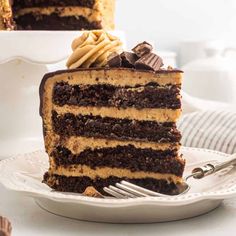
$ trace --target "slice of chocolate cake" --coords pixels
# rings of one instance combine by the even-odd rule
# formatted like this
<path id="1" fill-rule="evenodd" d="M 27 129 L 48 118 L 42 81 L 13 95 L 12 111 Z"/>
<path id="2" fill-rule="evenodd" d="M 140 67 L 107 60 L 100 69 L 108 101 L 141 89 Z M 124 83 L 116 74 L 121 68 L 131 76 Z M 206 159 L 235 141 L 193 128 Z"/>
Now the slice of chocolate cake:
<path id="1" fill-rule="evenodd" d="M 115 0 L 12 0 L 14 1 L 6 0 L 0 0 L 10 3 L 13 13 L 13 18 L 16 24 L 15 29 L 22 30 L 80 30 L 101 29 L 105 29 L 110 30 L 114 29 L 114 16 Z M 6 25 L 1 29 L 7 29 Z M 0 17 L 4 17 L 0 12 Z"/>
<path id="2" fill-rule="evenodd" d="M 82 193 L 90 186 L 104 194 L 103 187 L 125 180 L 158 192 L 171 194 L 177 191 L 177 184 L 181 183 L 185 162 L 179 153 L 181 135 L 176 126 L 176 122 L 181 113 L 180 91 L 182 78 L 182 71 L 155 68 L 158 55 L 154 62 L 137 57 L 138 67 L 149 65 L 150 70 L 145 70 L 133 68 L 124 68 L 124 64 L 118 68 L 82 68 L 59 71 L 45 75 L 40 86 L 41 106 L 41 114 L 43 121 L 45 145 L 50 161 L 50 167 L 44 178 L 44 182 L 55 190 Z M 90 51 L 82 54 L 83 48 L 89 46 L 84 44 L 88 36 L 77 39 L 77 47 L 76 54 L 81 56 L 75 60 L 81 62 L 81 58 L 85 58 L 80 66 L 84 66 L 91 57 L 86 57 Z M 114 50 L 110 50 L 107 54 L 107 58 L 114 54 Z M 128 58 L 123 55 L 123 62 L 127 62 Z M 68 66 L 76 62 L 68 60 Z M 95 53 L 97 54 L 104 49 L 101 48 Z M 136 62 L 132 61 L 134 68 Z"/>

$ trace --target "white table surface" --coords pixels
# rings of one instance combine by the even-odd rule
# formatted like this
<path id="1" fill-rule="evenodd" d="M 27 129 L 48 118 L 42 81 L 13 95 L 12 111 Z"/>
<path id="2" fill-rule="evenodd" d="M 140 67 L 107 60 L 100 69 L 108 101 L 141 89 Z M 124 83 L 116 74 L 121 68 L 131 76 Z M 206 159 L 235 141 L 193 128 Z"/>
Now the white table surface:
<path id="1" fill-rule="evenodd" d="M 158 235 L 162 236 L 169 235 L 192 235 L 190 236 L 212 235 L 217 236 L 222 235 L 235 235 L 236 215 L 236 199 L 227 200 L 219 207 L 213 211 L 205 215 L 185 220 L 165 223 L 147 224 L 110 224 L 86 222 L 69 219 L 54 215 L 43 210 L 36 205 L 33 199 L 20 196 L 6 190 L 0 185 L 0 215 L 3 215 L 9 218 L 13 226 L 13 236 L 32 236 L 63 235 L 70 236 L 74 235 L 79 236 L 79 235 L 88 236 L 93 235 L 100 236 L 136 235 L 134 236 L 141 235 L 147 236 L 152 235 Z"/>

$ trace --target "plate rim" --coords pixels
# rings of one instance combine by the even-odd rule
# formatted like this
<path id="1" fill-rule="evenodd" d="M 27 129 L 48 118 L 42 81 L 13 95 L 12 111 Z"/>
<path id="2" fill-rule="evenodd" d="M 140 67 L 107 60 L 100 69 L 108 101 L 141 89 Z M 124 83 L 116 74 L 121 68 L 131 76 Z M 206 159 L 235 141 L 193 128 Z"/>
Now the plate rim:
<path id="1" fill-rule="evenodd" d="M 150 205 L 157 204 L 161 206 L 167 205 L 170 206 L 177 206 L 189 204 L 205 200 L 222 200 L 236 196 L 236 184 L 226 189 L 214 191 L 203 193 L 191 193 L 179 196 L 158 197 L 150 197 L 130 199 L 95 198 L 71 193 L 66 194 L 62 192 L 50 191 L 43 189 L 39 190 L 30 188 L 22 189 L 22 188 L 10 185 L 11 186 L 7 185 L 3 179 L 2 173 L 0 171 L 0 182 L 7 190 L 16 192 L 29 197 L 36 198 L 43 198 L 57 202 L 70 203 L 77 203 L 87 205 L 92 205 L 110 207 L 123 207 L 135 205 Z M 46 153 L 43 149 L 28 153 L 14 155 L 4 160 L 0 161 L 0 170 L 8 165 L 17 159 L 29 157 L 33 155 L 37 155 L 39 153 Z M 231 156 L 225 153 L 208 149 L 201 148 L 187 147 L 180 147 L 184 150 L 190 151 L 207 152 L 226 157 Z"/>

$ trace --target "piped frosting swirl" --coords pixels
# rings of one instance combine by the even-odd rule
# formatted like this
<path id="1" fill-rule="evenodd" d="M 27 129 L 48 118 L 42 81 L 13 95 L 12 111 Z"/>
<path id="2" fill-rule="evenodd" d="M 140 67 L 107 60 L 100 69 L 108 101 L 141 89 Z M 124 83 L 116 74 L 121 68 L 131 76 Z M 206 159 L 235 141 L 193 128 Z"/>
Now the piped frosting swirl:
<path id="1" fill-rule="evenodd" d="M 70 69 L 80 68 L 99 67 L 103 67 L 107 65 L 108 58 L 110 54 L 115 52 L 120 53 L 122 50 L 122 43 L 118 37 L 113 36 L 106 32 L 101 30 L 95 31 L 88 31 L 83 33 L 83 35 L 75 39 L 72 43 L 72 47 L 73 53 L 69 58 L 66 65 Z"/>

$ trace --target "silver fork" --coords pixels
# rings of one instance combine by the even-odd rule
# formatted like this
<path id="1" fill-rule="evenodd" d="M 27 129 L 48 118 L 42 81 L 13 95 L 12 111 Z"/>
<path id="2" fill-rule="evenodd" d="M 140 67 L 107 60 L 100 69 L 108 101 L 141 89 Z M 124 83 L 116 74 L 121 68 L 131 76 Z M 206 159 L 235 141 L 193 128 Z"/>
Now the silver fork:
<path id="1" fill-rule="evenodd" d="M 119 183 L 116 183 L 115 186 L 111 185 L 103 188 L 104 191 L 113 197 L 121 199 L 122 198 L 130 198 L 145 197 L 149 196 L 156 197 L 162 197 L 171 196 L 169 195 L 168 195 L 152 191 L 134 184 L 123 180 Z M 192 177 L 192 178 L 197 179 L 201 179 L 205 177 L 213 174 L 236 164 L 236 154 L 232 155 L 230 160 L 217 164 L 209 163 L 201 167 L 194 168 L 191 173 L 191 174 L 187 176 L 184 178 L 184 182 L 179 185 L 178 188 L 178 193 L 174 194 L 176 195 L 182 195 L 186 193 L 190 190 L 191 186 L 187 183 L 187 180 Z"/>

